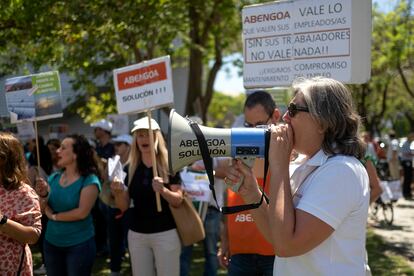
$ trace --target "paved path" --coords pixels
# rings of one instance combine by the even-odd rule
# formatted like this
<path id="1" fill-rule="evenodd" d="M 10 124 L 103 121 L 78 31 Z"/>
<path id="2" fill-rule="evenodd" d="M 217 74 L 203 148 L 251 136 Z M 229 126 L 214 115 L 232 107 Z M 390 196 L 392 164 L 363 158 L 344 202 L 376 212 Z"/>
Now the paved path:
<path id="1" fill-rule="evenodd" d="M 394 205 L 394 220 L 392 225 L 390 226 L 369 219 L 370 224 L 375 233 L 381 236 L 388 242 L 392 245 L 394 252 L 398 254 L 406 257 L 412 267 L 414 268 L 414 201 L 409 201 L 402 198 L 397 201 Z"/>

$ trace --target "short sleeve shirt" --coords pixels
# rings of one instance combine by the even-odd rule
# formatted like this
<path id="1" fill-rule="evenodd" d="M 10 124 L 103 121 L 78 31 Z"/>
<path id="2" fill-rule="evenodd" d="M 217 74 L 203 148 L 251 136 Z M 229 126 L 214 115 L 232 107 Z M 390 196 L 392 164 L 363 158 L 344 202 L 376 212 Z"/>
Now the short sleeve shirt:
<path id="1" fill-rule="evenodd" d="M 333 228 L 334 232 L 320 244 L 308 252 L 299 256 L 284 258 L 276 258 L 274 275 L 365 275 L 365 239 L 369 200 L 369 183 L 367 173 L 361 162 L 354 157 L 339 155 L 328 158 L 322 150 L 298 168 L 298 172 L 307 170 L 307 167 L 315 167 L 308 176 L 302 176 L 302 180 L 297 182 L 303 182 L 299 187 L 293 198 L 295 208 L 313 215 Z M 296 171 L 291 178 L 291 184 L 295 184 Z"/>
<path id="2" fill-rule="evenodd" d="M 62 173 L 58 172 L 51 175 L 48 180 L 50 187 L 50 193 L 48 203 L 52 210 L 57 213 L 69 211 L 73 209 L 78 208 L 80 199 L 81 189 L 90 185 L 96 185 L 99 191 L 101 190 L 100 182 L 97 176 L 93 174 L 84 177 L 82 176 L 73 183 L 63 188 L 59 183 Z M 72 246 L 86 241 L 95 235 L 91 213 L 85 219 L 81 220 L 68 222 L 60 221 L 55 221 L 49 220 L 45 237 L 48 242 L 56 246 L 65 247 Z"/>
<path id="3" fill-rule="evenodd" d="M 152 182 L 153 176 L 152 167 L 148 168 L 142 162 L 137 168 L 129 184 L 129 193 L 132 205 L 128 211 L 130 220 L 129 223 L 129 228 L 135 232 L 148 234 L 151 233 L 157 233 L 170 230 L 176 228 L 175 222 L 170 210 L 168 202 L 162 197 L 160 197 L 162 210 L 161 212 L 157 212 L 156 201 L 156 195 L 152 187 Z M 175 176 L 170 176 L 169 183 L 177 184 L 181 184 L 181 179 L 177 173 Z M 169 189 L 169 184 L 165 186 Z"/>
<path id="4" fill-rule="evenodd" d="M 19 223 L 26 226 L 32 226 L 40 235 L 41 229 L 41 215 L 39 199 L 34 190 L 28 184 L 24 184 L 16 190 L 7 190 L 0 184 L 0 209 L 2 214 L 6 215 L 8 219 Z M 23 248 L 25 251 L 24 258 L 21 271 L 21 275 L 32 275 L 32 257 L 30 249 L 28 245 L 25 245 L 6 235 L 0 232 L 0 275 L 16 275 L 21 261 Z"/>

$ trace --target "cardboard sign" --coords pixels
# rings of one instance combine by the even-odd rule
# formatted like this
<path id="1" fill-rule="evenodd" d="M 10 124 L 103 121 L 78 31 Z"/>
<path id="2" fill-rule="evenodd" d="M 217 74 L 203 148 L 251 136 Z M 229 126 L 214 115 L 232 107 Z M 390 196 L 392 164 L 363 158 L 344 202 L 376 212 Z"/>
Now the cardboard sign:
<path id="1" fill-rule="evenodd" d="M 118 112 L 119 114 L 136 113 L 174 104 L 173 103 L 173 92 L 171 66 L 169 56 L 159 58 L 126 67 L 115 69 L 113 73 Z"/>
<path id="2" fill-rule="evenodd" d="M 56 71 L 41 73 L 7 79 L 5 83 L 5 88 L 7 107 L 12 123 L 20 122 L 24 120 L 30 121 L 39 120 L 61 117 L 63 116 L 62 105 L 61 89 L 59 73 Z"/>
<path id="3" fill-rule="evenodd" d="M 306 77 L 325 76 L 346 83 L 363 83 L 369 80 L 371 65 L 370 61 L 371 33 L 371 0 L 296 0 L 294 1 L 273 2 L 260 5 L 247 6 L 242 10 L 243 30 L 244 73 L 244 84 L 245 88 L 288 86 L 298 77 Z"/>

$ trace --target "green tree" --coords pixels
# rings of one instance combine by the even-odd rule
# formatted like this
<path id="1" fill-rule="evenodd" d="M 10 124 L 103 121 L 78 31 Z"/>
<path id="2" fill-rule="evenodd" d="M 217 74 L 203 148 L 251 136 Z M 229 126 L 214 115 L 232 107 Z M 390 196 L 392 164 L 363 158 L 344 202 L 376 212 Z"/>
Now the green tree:
<path id="1" fill-rule="evenodd" d="M 74 110 L 89 121 L 116 111 L 112 79 L 112 70 L 124 66 L 168 54 L 172 56 L 173 66 L 189 66 L 189 103 L 199 102 L 201 115 L 204 119 L 211 100 L 215 78 L 222 64 L 222 55 L 237 41 L 240 29 L 238 1 L 228 0 L 191 1 L 187 0 L 140 0 L 112 1 L 92 0 L 88 1 L 76 0 L 11 0 L 3 1 L 0 13 L 0 37 L 5 38 L 0 44 L 0 74 L 21 73 L 22 66 L 29 65 L 24 71 L 36 72 L 47 66 L 69 74 L 73 80 L 73 87 L 82 92 L 82 100 L 73 106 Z M 192 104 L 188 104 L 187 114 L 195 114 Z"/>
<path id="2" fill-rule="evenodd" d="M 407 101 L 407 97 L 411 98 L 409 89 L 408 76 L 412 75 L 412 57 L 413 46 L 411 33 L 412 29 L 411 6 L 410 1 L 398 1 L 394 10 L 386 13 L 380 11 L 377 5 L 374 5 L 373 12 L 373 23 L 371 61 L 371 78 L 368 83 L 361 85 L 355 85 L 351 86 L 354 91 L 354 97 L 357 104 L 357 108 L 364 122 L 366 129 L 379 134 L 388 127 L 387 122 L 396 125 L 398 120 L 411 120 L 414 108 L 410 101 Z"/>
<path id="3" fill-rule="evenodd" d="M 242 114 L 245 100 L 245 95 L 241 94 L 236 96 L 230 96 L 220 92 L 215 92 L 208 110 L 208 126 L 213 127 L 230 127 L 234 121 L 235 117 Z"/>

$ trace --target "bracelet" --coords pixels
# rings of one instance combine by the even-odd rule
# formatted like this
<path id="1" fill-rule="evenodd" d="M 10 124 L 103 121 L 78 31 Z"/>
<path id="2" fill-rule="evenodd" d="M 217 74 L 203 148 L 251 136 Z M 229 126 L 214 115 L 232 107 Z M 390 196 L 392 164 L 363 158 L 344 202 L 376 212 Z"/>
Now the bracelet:
<path id="1" fill-rule="evenodd" d="M 7 223 L 8 217 L 5 215 L 3 215 L 0 221 L 0 225 L 3 225 Z"/>
<path id="2" fill-rule="evenodd" d="M 58 214 L 52 214 L 51 218 L 52 218 L 53 221 L 56 221 L 56 215 Z"/>
<path id="3" fill-rule="evenodd" d="M 41 198 L 47 198 L 49 195 L 49 191 L 47 191 L 46 195 L 43 196 L 39 195 Z"/>

